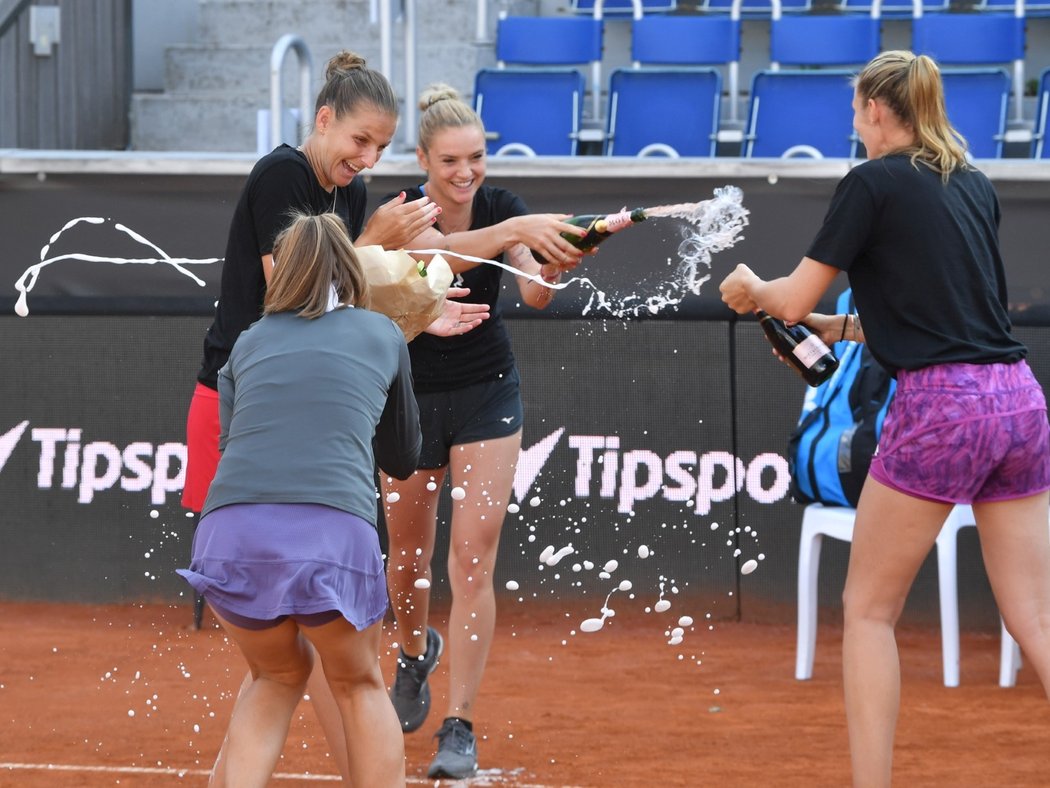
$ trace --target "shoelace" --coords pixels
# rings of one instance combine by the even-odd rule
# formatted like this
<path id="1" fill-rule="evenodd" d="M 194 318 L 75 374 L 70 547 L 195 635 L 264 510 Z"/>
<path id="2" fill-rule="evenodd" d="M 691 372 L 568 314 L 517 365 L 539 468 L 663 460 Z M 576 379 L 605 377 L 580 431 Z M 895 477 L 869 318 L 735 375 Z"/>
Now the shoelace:
<path id="1" fill-rule="evenodd" d="M 438 732 L 435 737 L 439 739 L 439 749 L 447 746 L 458 752 L 465 753 L 469 753 L 473 752 L 474 746 L 474 738 L 470 731 L 463 725 L 454 723 L 446 723 Z"/>

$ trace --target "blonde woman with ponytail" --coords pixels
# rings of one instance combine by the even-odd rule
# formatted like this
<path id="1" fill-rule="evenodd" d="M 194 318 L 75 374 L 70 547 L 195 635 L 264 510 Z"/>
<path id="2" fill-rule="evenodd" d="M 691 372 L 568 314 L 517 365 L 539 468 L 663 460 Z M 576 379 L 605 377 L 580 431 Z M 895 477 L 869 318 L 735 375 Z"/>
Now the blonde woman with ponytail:
<path id="1" fill-rule="evenodd" d="M 510 499 L 524 420 L 516 363 L 497 300 L 508 277 L 499 267 L 460 260 L 450 255 L 446 258 L 475 301 L 488 305 L 491 319 L 464 336 L 421 335 L 408 344 L 425 445 L 418 471 L 405 481 L 383 477 L 389 545 L 388 579 L 401 647 L 391 696 L 405 732 L 419 730 L 428 716 L 431 701 L 428 677 L 443 656 L 449 672 L 449 690 L 435 756 L 426 771 L 430 778 L 468 778 L 477 771 L 477 738 L 473 729 L 476 701 L 495 628 L 496 608 L 493 575 L 504 514 Z M 523 201 L 512 192 L 486 183 L 486 139 L 481 120 L 450 86 L 435 83 L 422 94 L 417 156 L 425 181 L 404 190 L 410 200 L 428 198 L 441 209 L 437 222 L 407 245 L 411 249 L 444 249 L 480 258 L 501 260 L 533 278 L 510 277 L 523 303 L 540 310 L 550 305 L 555 292 L 537 279 L 553 283 L 579 263 L 582 253 L 560 235 L 585 232 L 564 222 L 565 215 L 529 213 Z M 430 590 L 419 586 L 418 578 L 429 578 L 436 540 L 438 504 L 446 475 L 453 485 L 469 490 L 466 499 L 452 501 L 448 563 L 452 599 L 445 641 L 429 614 Z M 530 250 L 536 250 L 547 262 L 539 263 Z"/>
<path id="2" fill-rule="evenodd" d="M 859 502 L 844 595 L 843 676 L 854 786 L 880 788 L 891 785 L 894 740 L 900 694 L 900 676 L 894 629 L 916 574 L 954 504 L 972 504 L 988 574 L 1002 617 L 1050 697 L 1050 541 L 1047 528 L 1050 481 L 1050 439 L 1044 393 L 1025 362 L 1027 348 L 1011 334 L 1004 266 L 997 237 L 1001 210 L 992 184 L 967 158 L 965 142 L 948 120 L 939 69 L 931 58 L 905 51 L 887 51 L 873 59 L 854 80 L 854 125 L 870 158 L 852 169 L 839 183 L 822 227 L 792 274 L 767 282 L 741 264 L 720 284 L 724 302 L 741 315 L 757 308 L 788 321 L 806 320 L 829 344 L 843 337 L 866 342 L 874 357 L 897 378 L 898 386 Z M 810 313 L 841 270 L 847 273 L 861 319 Z"/>

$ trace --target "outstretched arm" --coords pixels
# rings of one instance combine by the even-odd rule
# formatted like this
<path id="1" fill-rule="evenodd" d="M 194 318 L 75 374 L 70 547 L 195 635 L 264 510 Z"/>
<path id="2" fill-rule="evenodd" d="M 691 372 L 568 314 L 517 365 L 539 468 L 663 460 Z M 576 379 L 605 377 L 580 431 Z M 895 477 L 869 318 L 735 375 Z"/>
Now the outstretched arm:
<path id="1" fill-rule="evenodd" d="M 792 323 L 803 321 L 812 311 L 840 271 L 838 268 L 804 257 L 792 273 L 787 276 L 767 281 L 762 279 L 744 264 L 740 264 L 719 284 L 723 301 L 738 314 L 745 314 L 760 309 L 773 316 Z"/>
<path id="2" fill-rule="evenodd" d="M 537 262 L 529 249 L 522 244 L 508 250 L 507 255 L 510 264 L 522 273 L 539 277 L 548 284 L 559 284 L 563 270 L 570 270 L 576 266 L 576 261 L 565 267 L 550 263 L 541 264 Z M 553 300 L 556 290 L 533 280 L 518 277 L 518 282 L 523 301 L 532 308 L 545 309 Z"/>
<path id="3" fill-rule="evenodd" d="M 569 215 L 559 214 L 527 214 L 513 217 L 488 227 L 452 233 L 445 235 L 433 227 L 426 229 L 413 239 L 406 249 L 438 249 L 486 259 L 490 259 L 520 246 L 535 250 L 546 259 L 565 268 L 574 267 L 579 263 L 583 253 L 562 237 L 562 232 L 583 237 L 587 232 L 583 229 L 563 221 Z M 473 268 L 476 264 L 450 256 L 446 259 L 455 274 Z"/>

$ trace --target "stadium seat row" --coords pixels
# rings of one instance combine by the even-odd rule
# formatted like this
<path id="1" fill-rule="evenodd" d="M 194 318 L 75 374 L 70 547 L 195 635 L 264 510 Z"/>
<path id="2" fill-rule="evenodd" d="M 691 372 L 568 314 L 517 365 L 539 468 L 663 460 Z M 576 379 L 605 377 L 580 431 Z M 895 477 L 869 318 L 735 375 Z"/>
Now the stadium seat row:
<path id="1" fill-rule="evenodd" d="M 636 15 L 631 21 L 631 67 L 614 69 L 606 86 L 601 73 L 604 22 L 596 17 L 506 17 L 499 19 L 496 44 L 497 68 L 479 70 L 475 82 L 475 104 L 489 132 L 489 154 L 576 155 L 582 140 L 598 141 L 605 155 L 713 156 L 723 127 L 741 129 L 741 155 L 749 157 L 853 157 L 859 154 L 852 124 L 850 76 L 880 50 L 881 24 L 878 6 L 866 15 L 781 15 L 779 4 L 770 20 L 770 64 L 752 78 L 745 119 L 739 111 L 740 0 L 736 0 L 735 13 L 727 15 Z M 974 158 L 1000 158 L 1007 130 L 1010 95 L 1015 97 L 1013 119 L 1021 124 L 1024 79 L 1025 19 L 1015 13 L 921 14 L 911 21 L 912 49 L 934 56 L 942 68 L 950 117 L 969 143 Z M 1046 101 L 1043 92 L 1037 106 L 1032 155 L 1042 157 Z M 585 114 L 587 78 L 581 68 L 591 68 L 591 110 Z M 730 103 L 723 113 L 723 97 Z"/>

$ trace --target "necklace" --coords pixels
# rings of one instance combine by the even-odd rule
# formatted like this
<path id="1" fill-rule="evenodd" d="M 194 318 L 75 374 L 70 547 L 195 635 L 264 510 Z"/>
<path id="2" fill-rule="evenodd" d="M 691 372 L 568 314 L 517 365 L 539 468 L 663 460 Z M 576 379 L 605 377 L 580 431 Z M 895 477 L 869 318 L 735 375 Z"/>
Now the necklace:
<path id="1" fill-rule="evenodd" d="M 335 213 L 338 200 L 339 187 L 333 184 L 332 194 L 333 198 L 332 204 L 330 212 Z M 303 154 L 307 161 L 313 169 L 313 165 L 308 154 L 306 152 L 304 146 L 301 144 L 296 146 L 296 150 Z M 315 172 L 315 178 L 316 176 L 316 170 Z"/>
<path id="2" fill-rule="evenodd" d="M 453 224 L 443 220 L 437 222 L 438 229 L 445 235 L 461 232 L 468 231 L 472 224 L 472 217 L 468 215 L 465 221 L 458 221 Z"/>

